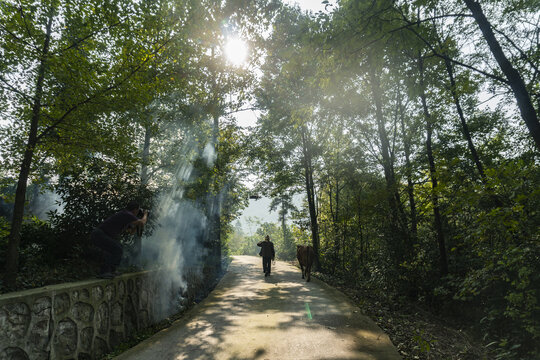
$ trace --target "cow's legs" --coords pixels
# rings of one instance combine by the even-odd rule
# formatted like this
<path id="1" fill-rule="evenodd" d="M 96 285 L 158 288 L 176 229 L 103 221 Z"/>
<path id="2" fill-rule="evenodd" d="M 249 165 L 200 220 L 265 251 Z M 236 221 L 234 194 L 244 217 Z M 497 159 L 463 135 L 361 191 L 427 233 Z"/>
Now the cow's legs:
<path id="1" fill-rule="evenodd" d="M 304 265 L 300 264 L 302 275 L 302 279 L 304 279 L 304 275 L 305 271 L 303 266 Z"/>
<path id="2" fill-rule="evenodd" d="M 311 267 L 310 265 L 306 265 L 306 275 L 307 277 L 306 282 L 309 282 L 310 281 Z"/>

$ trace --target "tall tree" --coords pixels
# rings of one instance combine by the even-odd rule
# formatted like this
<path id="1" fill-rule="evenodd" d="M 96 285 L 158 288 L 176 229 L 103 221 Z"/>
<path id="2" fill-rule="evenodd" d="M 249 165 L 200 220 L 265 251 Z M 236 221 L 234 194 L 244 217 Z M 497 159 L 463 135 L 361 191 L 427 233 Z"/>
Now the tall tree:
<path id="1" fill-rule="evenodd" d="M 439 201 L 439 180 L 436 169 L 433 147 L 433 120 L 428 107 L 426 92 L 425 71 L 424 60 L 419 52 L 418 59 L 419 81 L 419 95 L 420 97 L 426 125 L 426 150 L 428 161 L 431 184 L 431 198 L 433 205 L 433 209 L 435 229 L 437 236 L 437 240 L 439 251 L 440 270 L 442 275 L 448 274 L 448 264 L 446 247 L 445 236 L 442 226 L 442 218 Z"/>
<path id="2" fill-rule="evenodd" d="M 267 43 L 274 56 L 268 59 L 262 69 L 264 74 L 257 95 L 257 106 L 268 113 L 259 119 L 260 129 L 258 136 L 259 144 L 258 148 L 267 163 L 264 170 L 272 179 L 280 184 L 287 184 L 283 180 L 287 181 L 293 193 L 300 189 L 306 194 L 312 243 L 316 253 L 315 267 L 319 265 L 318 258 L 320 244 L 317 205 L 316 169 L 319 153 L 318 146 L 320 142 L 318 138 L 321 130 L 320 118 L 316 112 L 318 87 L 317 66 L 315 59 L 307 57 L 310 52 L 309 40 L 314 31 L 312 20 L 297 9 L 286 8 L 280 16 L 279 27 L 277 27 Z M 282 186 L 281 191 L 288 190 Z M 273 172 L 268 172 L 269 167 Z"/>
<path id="3" fill-rule="evenodd" d="M 463 0 L 475 19 L 486 41 L 502 72 L 503 72 L 514 95 L 522 117 L 533 139 L 536 144 L 537 150 L 540 150 L 540 122 L 536 111 L 533 105 L 531 98 L 521 74 L 519 73 L 508 59 L 494 33 L 491 24 L 487 18 L 479 2 L 472 0 Z"/>
<path id="4" fill-rule="evenodd" d="M 17 184 L 4 279 L 8 287 L 14 285 L 18 264 L 18 250 L 25 203 L 27 185 L 38 146 L 57 142 L 55 138 L 72 139 L 89 129 L 88 125 L 96 121 L 99 114 L 125 104 L 124 99 L 133 76 L 148 64 L 167 43 L 167 39 L 162 38 L 144 48 L 137 41 L 125 42 L 126 38 L 139 27 L 145 26 L 137 15 L 137 7 L 124 6 L 123 2 L 79 2 L 45 1 L 36 6 L 26 2 L 3 2 L 0 9 L 2 40 L 2 48 L 6 49 L 2 61 L 4 65 L 16 64 L 24 66 L 0 66 L 0 79 L 3 95 L 12 100 L 7 118 L 11 120 L 18 136 L 25 137 L 23 149 L 18 150 L 16 136 L 12 136 L 9 149 L 15 150 L 15 158 L 20 164 L 17 171 Z M 94 143 L 95 148 L 106 152 L 107 147 L 98 138 Z M 107 137 L 105 129 L 93 126 L 93 133 Z"/>

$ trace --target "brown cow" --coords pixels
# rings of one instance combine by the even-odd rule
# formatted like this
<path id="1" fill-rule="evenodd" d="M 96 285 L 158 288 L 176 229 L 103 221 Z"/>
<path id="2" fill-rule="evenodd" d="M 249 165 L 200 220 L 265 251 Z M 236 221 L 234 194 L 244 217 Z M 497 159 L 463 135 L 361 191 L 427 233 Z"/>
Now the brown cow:
<path id="1" fill-rule="evenodd" d="M 306 281 L 309 282 L 310 280 L 311 267 L 315 258 L 315 252 L 311 246 L 297 245 L 297 258 L 299 262 L 302 272 L 302 278 L 304 279 L 306 275 L 307 277 Z"/>

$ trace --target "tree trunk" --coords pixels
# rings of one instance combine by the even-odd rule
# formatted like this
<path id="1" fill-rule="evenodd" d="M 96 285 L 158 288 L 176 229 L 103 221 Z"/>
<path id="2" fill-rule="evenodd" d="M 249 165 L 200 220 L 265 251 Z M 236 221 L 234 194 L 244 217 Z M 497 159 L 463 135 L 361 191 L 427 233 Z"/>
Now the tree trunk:
<path id="1" fill-rule="evenodd" d="M 280 218 L 282 230 L 284 247 L 287 251 L 286 255 L 288 260 L 289 255 L 290 255 L 288 251 L 289 251 L 290 245 L 288 238 L 286 223 L 287 209 L 286 211 L 285 200 L 282 194 L 281 201 L 281 205 Z"/>
<path id="2" fill-rule="evenodd" d="M 342 242 L 342 270 L 345 274 L 346 270 L 346 255 L 350 253 L 347 248 L 347 236 L 348 234 L 346 225 L 345 221 L 342 221 L 341 224 L 340 231 Z M 349 209 L 347 205 L 345 207 L 345 212 L 346 214 L 345 219 L 349 219 Z M 345 204 L 349 204 L 349 197 L 347 193 L 346 201 Z"/>
<path id="3" fill-rule="evenodd" d="M 418 62 L 420 77 L 420 95 L 424 114 L 426 121 L 426 130 L 427 134 L 426 141 L 426 149 L 428 158 L 430 175 L 432 186 L 431 196 L 433 205 L 435 229 L 436 230 L 440 256 L 440 271 L 442 275 L 448 274 L 448 267 L 446 249 L 445 239 L 442 227 L 442 218 L 440 212 L 439 200 L 437 192 L 438 190 L 438 181 L 433 153 L 432 142 L 432 121 L 427 104 L 425 91 L 424 74 L 423 60 L 419 53 Z"/>
<path id="4" fill-rule="evenodd" d="M 150 176 L 148 172 L 149 156 L 149 151 L 151 139 L 151 133 L 150 126 L 147 124 L 145 127 L 145 135 L 141 157 L 141 175 L 140 173 L 141 187 L 143 188 L 148 185 Z M 142 232 L 138 232 L 134 235 L 133 256 L 133 264 L 140 265 L 142 250 Z"/>
<path id="5" fill-rule="evenodd" d="M 369 71 L 373 100 L 375 104 L 376 118 L 379 138 L 381 143 L 381 153 L 383 161 L 383 168 L 386 182 L 387 192 L 387 199 L 390 209 L 390 223 L 392 231 L 402 243 L 406 241 L 406 234 L 400 225 L 400 219 L 398 206 L 399 196 L 397 189 L 393 167 L 390 152 L 390 146 L 387 133 L 385 128 L 385 124 L 382 109 L 382 105 L 380 83 L 380 78 L 377 76 L 374 61 L 370 56 L 369 63 L 370 61 Z M 401 252 L 397 252 L 397 256 L 401 256 Z"/>
<path id="6" fill-rule="evenodd" d="M 377 126 L 378 126 L 378 133 L 381 144 L 381 153 L 383 161 L 383 168 L 388 190 L 389 190 L 388 196 L 389 195 L 388 199 L 392 212 L 393 219 L 397 218 L 397 207 L 393 199 L 394 185 L 394 180 L 390 157 L 389 142 L 386 130 L 384 126 L 384 120 L 382 110 L 382 105 L 380 93 L 380 80 L 375 72 L 374 66 L 370 66 L 370 77 L 372 94 L 375 105 Z"/>
<path id="7" fill-rule="evenodd" d="M 311 146 L 307 138 L 305 129 L 302 129 L 302 136 L 303 156 L 305 180 L 307 197 L 310 216 L 310 223 L 311 227 L 313 248 L 315 253 L 315 258 L 314 267 L 316 271 L 320 270 L 319 254 L 320 244 L 317 214 L 315 199 L 313 176 L 313 172 L 311 154 Z"/>
<path id="8" fill-rule="evenodd" d="M 11 226 L 8 242 L 8 247 L 6 257 L 6 265 L 4 277 L 4 283 L 7 288 L 14 288 L 16 283 L 16 277 L 18 270 L 20 235 L 24 215 L 24 211 L 26 196 L 27 184 L 31 168 L 34 153 L 37 143 L 38 127 L 40 119 L 41 103 L 43 92 L 43 86 L 47 64 L 47 59 L 49 52 L 52 22 L 54 15 L 54 9 L 51 8 L 49 14 L 46 30 L 45 38 L 37 73 L 35 94 L 28 138 L 21 166 L 17 184 Z"/>
<path id="9" fill-rule="evenodd" d="M 212 247 L 215 265 L 217 273 L 221 271 L 221 202 L 220 195 L 217 191 L 217 185 L 215 188 L 216 193 L 214 195 L 213 217 L 211 222 L 215 232 L 212 241 L 213 246 Z M 215 160 L 214 167 L 219 167 L 218 157 L 219 145 L 219 116 L 217 113 L 217 106 L 213 115 L 213 132 L 212 137 L 215 153 Z M 218 181 L 217 175 L 220 171 L 216 171 L 214 182 Z"/>
<path id="10" fill-rule="evenodd" d="M 328 183 L 327 185 L 329 190 L 328 191 L 329 203 L 330 213 L 332 221 L 331 227 L 330 238 L 324 233 L 326 240 L 333 239 L 332 250 L 331 263 L 332 269 L 332 273 L 335 273 L 337 264 L 337 258 L 336 254 L 339 250 L 339 244 L 337 244 L 335 239 L 336 237 L 336 221 L 333 203 L 332 181 L 328 178 Z"/>
<path id="11" fill-rule="evenodd" d="M 410 214 L 411 222 L 411 229 L 412 241 L 415 242 L 417 238 L 417 215 L 416 204 L 414 194 L 414 183 L 412 179 L 412 165 L 410 159 L 411 149 L 410 151 L 411 143 L 411 135 L 407 134 L 407 130 L 405 128 L 405 123 L 402 103 L 401 102 L 401 97 L 402 96 L 398 95 L 398 104 L 402 129 L 404 146 L 405 160 L 405 168 L 407 180 L 407 191 L 409 199 Z"/>
<path id="12" fill-rule="evenodd" d="M 449 78 L 450 82 L 450 89 L 460 120 L 462 126 L 462 130 L 468 144 L 469 150 L 470 151 L 478 171 L 481 179 L 484 185 L 487 185 L 487 181 L 486 176 L 484 172 L 483 166 L 480 160 L 474 144 L 460 103 L 456 88 L 455 78 L 454 77 L 452 65 L 449 60 L 445 58 L 445 63 Z"/>
<path id="13" fill-rule="evenodd" d="M 530 95 L 527 90 L 523 79 L 519 73 L 512 65 L 504 53 L 494 34 L 490 23 L 486 17 L 479 2 L 472 0 L 463 0 L 471 12 L 477 23 L 490 49 L 503 73 L 504 73 L 513 92 L 522 116 L 536 144 L 537 149 L 540 150 L 540 123 L 532 102 Z"/>
<path id="14" fill-rule="evenodd" d="M 212 117 L 213 122 L 212 131 L 212 143 L 215 155 L 214 159 L 213 183 L 213 187 L 210 191 L 213 196 L 211 200 L 211 204 L 209 210 L 210 212 L 208 216 L 210 228 L 211 229 L 209 239 L 206 239 L 210 254 L 208 256 L 212 265 L 218 274 L 221 270 L 221 201 L 218 189 L 219 185 L 220 164 L 219 163 L 219 144 L 220 122 L 219 124 L 221 100 L 219 100 L 220 90 L 217 81 L 217 70 L 211 66 L 210 70 L 212 86 L 211 95 L 208 112 Z M 211 47 L 211 58 L 215 60 L 215 46 Z"/>
<path id="15" fill-rule="evenodd" d="M 149 160 L 149 152 L 151 140 L 151 133 L 150 126 L 146 124 L 145 129 L 145 136 L 142 153 L 141 164 L 141 184 L 144 186 L 148 184 L 149 180 L 148 168 Z"/>
<path id="16" fill-rule="evenodd" d="M 333 252 L 332 262 L 333 272 L 335 272 L 335 268 L 340 262 L 339 253 L 343 249 L 339 241 L 339 235 L 340 233 L 338 221 L 339 217 L 339 198 L 340 194 L 339 181 L 336 177 L 335 182 L 335 206 L 333 202 L 334 191 L 332 191 L 333 185 L 333 179 L 329 178 L 328 184 L 329 190 L 329 204 L 332 222 L 332 226 Z"/>

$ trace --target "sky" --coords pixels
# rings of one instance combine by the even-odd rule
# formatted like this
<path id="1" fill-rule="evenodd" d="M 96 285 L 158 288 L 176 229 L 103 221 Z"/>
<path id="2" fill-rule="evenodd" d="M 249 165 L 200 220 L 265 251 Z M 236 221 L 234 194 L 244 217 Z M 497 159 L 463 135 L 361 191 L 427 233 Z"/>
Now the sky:
<path id="1" fill-rule="evenodd" d="M 295 3 L 299 5 L 301 9 L 316 12 L 320 10 L 324 11 L 325 5 L 321 3 L 324 0 L 284 0 L 285 3 L 294 4 L 296 4 Z M 328 2 L 332 3 L 335 3 L 335 0 L 331 0 Z"/>

